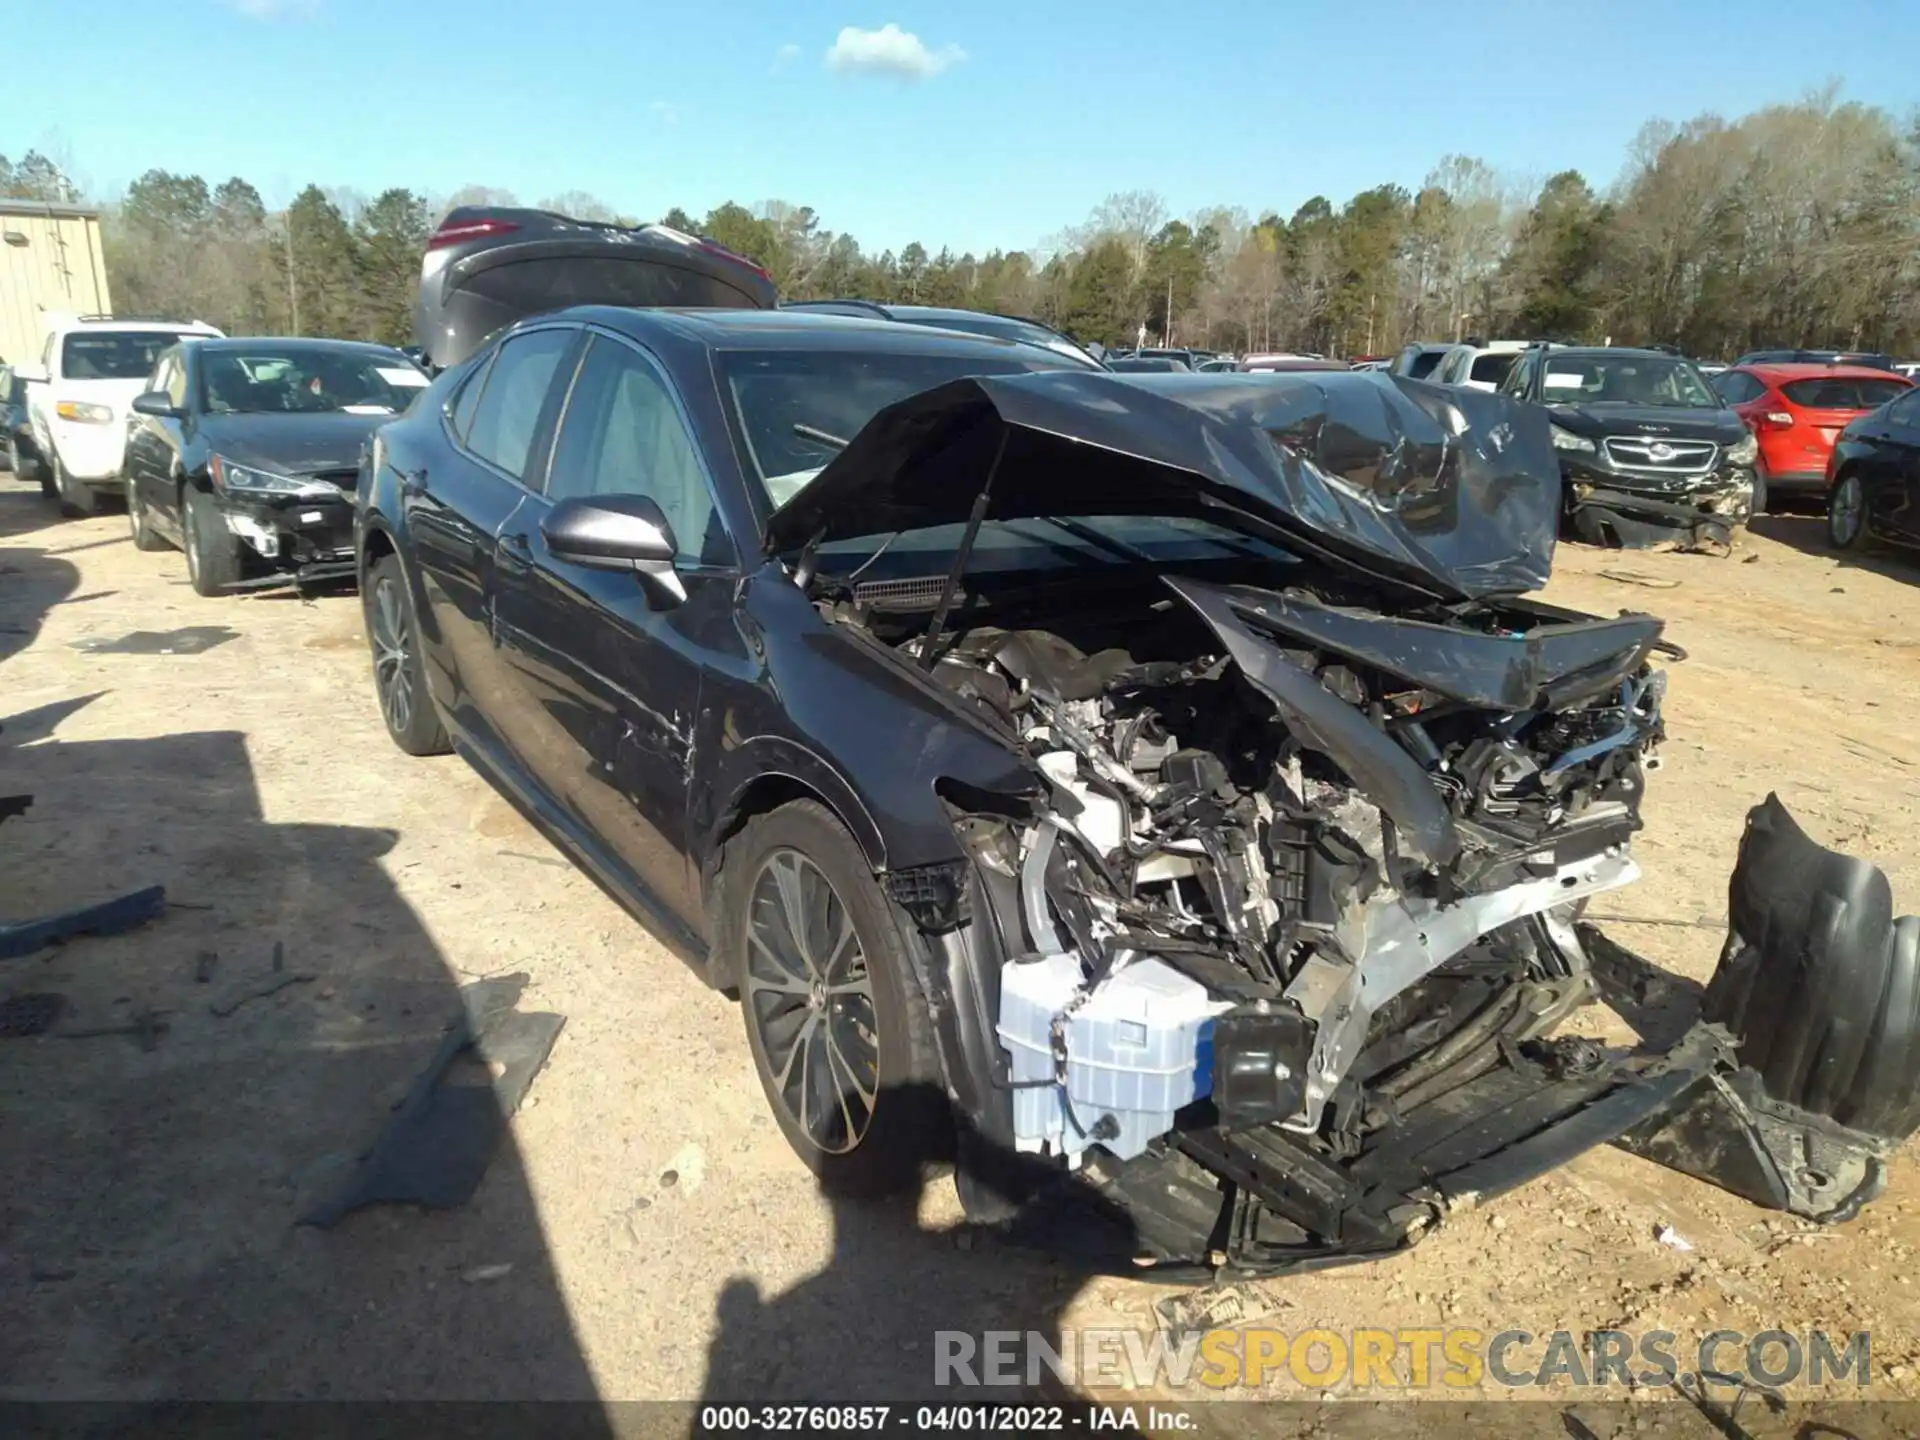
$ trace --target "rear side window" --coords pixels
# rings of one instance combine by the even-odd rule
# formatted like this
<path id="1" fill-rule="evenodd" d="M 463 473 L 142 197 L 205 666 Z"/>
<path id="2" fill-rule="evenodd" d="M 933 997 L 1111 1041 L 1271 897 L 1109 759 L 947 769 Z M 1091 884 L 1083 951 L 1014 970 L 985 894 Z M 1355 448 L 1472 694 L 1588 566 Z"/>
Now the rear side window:
<path id="1" fill-rule="evenodd" d="M 1764 388 L 1756 378 L 1743 372 L 1729 371 L 1710 378 L 1709 383 L 1719 397 L 1729 405 L 1743 404 L 1758 398 Z"/>
<path id="2" fill-rule="evenodd" d="M 1859 410 L 1875 409 L 1910 388 L 1898 380 L 1837 377 L 1817 377 L 1792 382 L 1782 387 L 1782 392 L 1791 403 L 1805 408 Z"/>
<path id="3" fill-rule="evenodd" d="M 465 443 L 470 450 L 517 478 L 525 479 L 540 420 L 557 369 L 578 334 L 572 329 L 549 329 L 514 337 L 499 348 L 471 417 Z"/>
<path id="4" fill-rule="evenodd" d="M 1515 353 L 1481 354 L 1473 360 L 1470 373 L 1471 380 L 1496 385 L 1503 380 L 1519 358 Z"/>
<path id="5" fill-rule="evenodd" d="M 456 437 L 464 443 L 478 401 L 485 386 L 491 362 L 490 357 L 477 364 L 461 385 L 449 412 L 449 422 Z"/>
<path id="6" fill-rule="evenodd" d="M 1445 351 L 1426 351 L 1415 353 L 1404 372 L 1409 378 L 1424 379 L 1431 375 L 1445 355 Z"/>

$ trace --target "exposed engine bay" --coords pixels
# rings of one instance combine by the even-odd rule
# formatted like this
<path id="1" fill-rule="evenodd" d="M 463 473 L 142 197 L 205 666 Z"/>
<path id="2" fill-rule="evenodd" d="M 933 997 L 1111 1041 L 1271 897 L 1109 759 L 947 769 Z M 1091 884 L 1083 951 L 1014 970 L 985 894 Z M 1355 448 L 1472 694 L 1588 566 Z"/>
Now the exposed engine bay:
<path id="1" fill-rule="evenodd" d="M 1920 922 L 1893 920 L 1885 874 L 1814 843 L 1772 802 L 1753 811 L 1730 889 L 1728 946 L 1698 1017 L 1683 1033 L 1629 1048 L 1552 1032 L 1572 1009 L 1597 997 L 1625 1016 L 1636 1002 L 1615 946 L 1580 917 L 1586 900 L 1637 878 L 1631 845 L 1663 732 L 1662 622 L 1641 614 L 1602 620 L 1522 598 L 1546 583 L 1564 493 L 1543 415 L 1494 396 L 1341 374 L 1254 388 L 1046 375 L 970 378 L 891 406 L 768 523 L 823 620 L 886 654 L 971 733 L 1014 761 L 925 775 L 958 850 L 922 845 L 880 878 L 922 938 L 914 960 L 959 1129 L 956 1174 L 970 1217 L 1005 1225 L 1014 1239 L 1119 1267 L 1270 1275 L 1390 1254 L 1445 1219 L 1610 1142 L 1808 1219 L 1845 1219 L 1881 1189 L 1889 1149 L 1920 1127 L 1920 1056 L 1910 998 L 1920 986 Z M 1226 527 L 1249 545 L 1196 578 L 1072 516 L 1157 516 Z M 958 528 L 946 575 L 862 577 L 892 540 L 843 577 L 815 568 L 826 546 L 935 526 Z M 1128 564 L 1052 573 L 970 565 L 985 520 L 1066 539 Z"/>
<path id="2" fill-rule="evenodd" d="M 1014 885 L 1025 949 L 1003 967 L 999 1035 L 1009 1054 L 1018 1146 L 1075 1160 L 1094 1143 L 1123 1161 L 1141 1153 L 1189 1106 L 1206 1099 L 1225 1128 L 1274 1123 L 1340 1151 L 1391 1115 L 1395 1076 L 1514 986 L 1525 984 L 1540 1029 L 1581 997 L 1571 919 L 1578 902 L 1637 878 L 1629 847 L 1660 726 L 1664 676 L 1647 665 L 1657 622 L 1560 622 L 1537 610 L 1483 608 L 1457 630 L 1467 663 L 1440 650 L 1441 625 L 1325 606 L 1316 596 L 1172 582 L 1125 643 L 1086 649 L 1086 627 L 967 630 L 939 656 L 933 676 L 1008 727 L 1047 780 L 1046 802 L 1028 824 L 977 816 L 967 820 L 976 860 Z M 1315 631 L 1345 626 L 1362 642 L 1336 651 Z"/>

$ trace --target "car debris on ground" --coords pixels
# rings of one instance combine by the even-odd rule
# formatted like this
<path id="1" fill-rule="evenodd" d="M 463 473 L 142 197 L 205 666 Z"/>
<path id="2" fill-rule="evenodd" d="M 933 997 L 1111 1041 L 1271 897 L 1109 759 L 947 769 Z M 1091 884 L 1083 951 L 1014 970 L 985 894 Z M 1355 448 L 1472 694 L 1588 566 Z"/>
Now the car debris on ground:
<path id="1" fill-rule="evenodd" d="M 344 1187 L 303 1215 L 300 1224 L 328 1230 L 353 1211 L 375 1203 L 408 1204 L 447 1210 L 464 1204 L 477 1188 L 510 1120 L 548 1056 L 565 1022 L 561 1015 L 515 1009 L 530 977 L 520 973 L 475 982 L 460 989 L 461 1010 L 426 1066 L 397 1106 L 392 1117 Z"/>

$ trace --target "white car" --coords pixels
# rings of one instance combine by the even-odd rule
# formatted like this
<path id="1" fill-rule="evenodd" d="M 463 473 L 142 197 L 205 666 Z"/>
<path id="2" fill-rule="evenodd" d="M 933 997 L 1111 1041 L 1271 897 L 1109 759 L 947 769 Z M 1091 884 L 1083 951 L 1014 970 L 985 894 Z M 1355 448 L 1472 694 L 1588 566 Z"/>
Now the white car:
<path id="1" fill-rule="evenodd" d="M 1485 341 L 1479 345 L 1455 344 L 1427 377 L 1430 382 L 1461 386 L 1491 392 L 1497 389 L 1522 352 L 1537 342 L 1518 340 Z"/>
<path id="2" fill-rule="evenodd" d="M 134 321 L 102 316 L 55 318 L 50 324 L 39 366 L 19 366 L 15 372 L 27 381 L 27 417 L 40 458 L 40 482 L 43 493 L 58 500 L 64 513 L 83 516 L 97 510 L 100 496 L 122 490 L 122 464 L 133 398 L 145 390 L 158 353 L 185 336 L 221 337 L 222 331 L 202 322 Z"/>

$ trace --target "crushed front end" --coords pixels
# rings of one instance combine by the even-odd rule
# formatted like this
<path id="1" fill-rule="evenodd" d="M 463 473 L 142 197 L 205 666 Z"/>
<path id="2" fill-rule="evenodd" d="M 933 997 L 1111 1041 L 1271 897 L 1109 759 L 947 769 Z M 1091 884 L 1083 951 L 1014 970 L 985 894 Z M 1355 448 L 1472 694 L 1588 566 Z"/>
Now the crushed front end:
<path id="1" fill-rule="evenodd" d="M 1014 1229 L 1052 1247 L 1120 1249 L 1130 1261 L 1268 1272 L 1382 1254 L 1407 1243 L 1449 1210 L 1511 1187 L 1659 1113 L 1715 1061 L 1709 1040 L 1681 1056 L 1615 1060 L 1589 1044 L 1542 1038 L 1592 990 L 1574 919 L 1586 898 L 1632 883 L 1642 784 L 1662 735 L 1659 622 L 1643 616 L 1600 622 L 1521 602 L 1488 602 L 1415 618 L 1326 603 L 1312 595 L 1167 579 L 1167 593 L 1214 641 L 1188 661 L 1142 660 L 1122 646 L 1091 653 L 1049 630 L 975 630 L 941 660 L 936 677 L 1003 712 L 1047 782 L 1046 801 L 1029 816 L 967 814 L 957 820 L 1007 955 L 999 970 L 997 1023 L 1016 1150 L 1055 1162 L 1065 1182 L 1028 1197 Z"/>
<path id="2" fill-rule="evenodd" d="M 1573 535 L 1586 543 L 1627 548 L 1668 548 L 1724 555 L 1730 551 L 1734 532 L 1750 520 L 1755 488 L 1750 451 L 1702 440 L 1667 441 L 1643 436 L 1610 436 L 1587 441 L 1591 451 L 1561 451 L 1568 519 Z"/>

